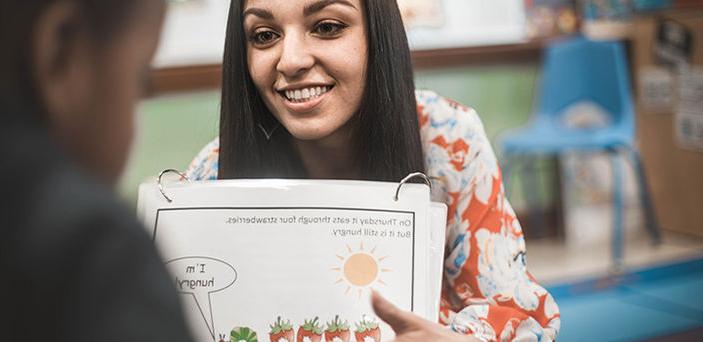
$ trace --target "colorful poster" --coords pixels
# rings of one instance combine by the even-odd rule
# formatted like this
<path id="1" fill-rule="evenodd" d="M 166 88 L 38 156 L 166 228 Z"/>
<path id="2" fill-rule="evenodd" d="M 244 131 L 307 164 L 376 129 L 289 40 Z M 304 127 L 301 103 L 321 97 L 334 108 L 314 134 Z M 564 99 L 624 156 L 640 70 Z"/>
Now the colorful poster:
<path id="1" fill-rule="evenodd" d="M 140 187 L 140 211 L 180 293 L 188 320 L 199 341 L 272 341 L 277 342 L 354 341 L 367 342 L 385 340 L 393 336 L 392 330 L 374 316 L 368 299 L 373 288 L 400 307 L 431 319 L 436 320 L 441 268 L 446 207 L 430 203 L 428 187 L 416 184 L 404 185 L 397 202 L 393 198 L 397 183 L 362 182 L 245 180 L 205 182 L 167 187 L 171 203 L 163 198 L 154 184 Z"/>

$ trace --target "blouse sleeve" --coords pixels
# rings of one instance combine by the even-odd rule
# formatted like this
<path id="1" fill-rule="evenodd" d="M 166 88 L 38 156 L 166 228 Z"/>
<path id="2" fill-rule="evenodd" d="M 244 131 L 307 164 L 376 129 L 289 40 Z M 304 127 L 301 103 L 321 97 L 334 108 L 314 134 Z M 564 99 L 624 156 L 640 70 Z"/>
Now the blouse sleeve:
<path id="1" fill-rule="evenodd" d="M 418 93 L 418 109 L 429 174 L 440 179 L 441 186 L 432 193 L 448 204 L 447 240 L 440 321 L 458 332 L 472 335 L 484 341 L 554 341 L 560 326 L 559 310 L 553 298 L 527 271 L 525 242 L 521 227 L 505 195 L 499 166 L 476 111 L 429 92 Z"/>
<path id="2" fill-rule="evenodd" d="M 185 172 L 189 179 L 196 181 L 209 180 L 216 180 L 218 175 L 219 145 L 219 138 L 216 138 L 205 146 L 196 156 L 192 161 Z"/>

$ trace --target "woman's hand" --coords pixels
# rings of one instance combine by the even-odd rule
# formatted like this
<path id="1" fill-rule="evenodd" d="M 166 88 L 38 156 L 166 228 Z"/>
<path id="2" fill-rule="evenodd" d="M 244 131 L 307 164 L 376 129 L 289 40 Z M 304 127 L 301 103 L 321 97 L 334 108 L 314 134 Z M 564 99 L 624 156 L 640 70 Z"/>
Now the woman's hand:
<path id="1" fill-rule="evenodd" d="M 372 294 L 372 305 L 377 316 L 390 325 L 396 334 L 395 342 L 412 342 L 416 341 L 423 342 L 429 341 L 448 342 L 481 342 L 474 337 L 459 334 L 447 328 L 440 325 L 421 318 L 412 313 L 401 310 L 374 291 Z"/>

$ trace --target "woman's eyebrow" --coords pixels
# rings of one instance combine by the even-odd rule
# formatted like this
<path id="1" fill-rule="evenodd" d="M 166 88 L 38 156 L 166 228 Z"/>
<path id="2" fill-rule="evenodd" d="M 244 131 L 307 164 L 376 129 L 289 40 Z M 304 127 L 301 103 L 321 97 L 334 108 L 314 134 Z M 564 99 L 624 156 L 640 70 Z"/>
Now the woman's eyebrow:
<path id="1" fill-rule="evenodd" d="M 259 17 L 263 19 L 271 20 L 275 18 L 272 12 L 268 10 L 259 8 L 252 7 L 245 10 L 242 17 L 245 18 L 249 15 L 254 15 Z"/>
<path id="2" fill-rule="evenodd" d="M 326 7 L 335 4 L 339 4 L 347 6 L 356 9 L 356 8 L 350 1 L 346 0 L 320 0 L 305 6 L 303 12 L 304 16 L 309 16 L 315 13 L 320 11 Z"/>

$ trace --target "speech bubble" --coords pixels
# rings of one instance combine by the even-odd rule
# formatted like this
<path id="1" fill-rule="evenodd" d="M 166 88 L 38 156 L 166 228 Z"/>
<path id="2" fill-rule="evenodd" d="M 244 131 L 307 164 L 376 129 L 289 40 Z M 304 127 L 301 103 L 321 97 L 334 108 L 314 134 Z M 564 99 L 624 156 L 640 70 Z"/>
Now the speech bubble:
<path id="1" fill-rule="evenodd" d="M 166 267 L 174 278 L 175 285 L 179 293 L 193 296 L 195 302 L 214 341 L 215 339 L 215 330 L 211 304 L 211 294 L 217 292 L 221 291 L 231 286 L 237 280 L 237 273 L 233 266 L 221 260 L 212 257 L 194 256 L 173 259 L 166 262 Z"/>

